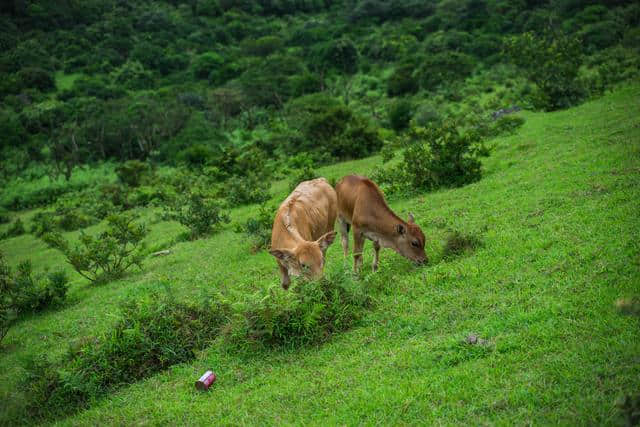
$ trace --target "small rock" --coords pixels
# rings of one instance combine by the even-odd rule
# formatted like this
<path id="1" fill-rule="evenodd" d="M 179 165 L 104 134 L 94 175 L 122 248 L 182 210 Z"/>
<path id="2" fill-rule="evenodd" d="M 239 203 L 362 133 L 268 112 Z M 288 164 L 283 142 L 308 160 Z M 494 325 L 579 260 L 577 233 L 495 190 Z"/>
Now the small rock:
<path id="1" fill-rule="evenodd" d="M 476 335 L 472 334 L 466 338 L 466 342 L 469 344 L 475 344 L 478 342 L 478 338 Z"/>

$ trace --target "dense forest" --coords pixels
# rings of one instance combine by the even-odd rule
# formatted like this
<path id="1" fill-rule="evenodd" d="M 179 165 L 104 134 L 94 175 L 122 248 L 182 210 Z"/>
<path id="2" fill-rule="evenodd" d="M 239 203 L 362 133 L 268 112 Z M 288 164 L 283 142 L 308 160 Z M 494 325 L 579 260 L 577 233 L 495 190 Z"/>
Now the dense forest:
<path id="1" fill-rule="evenodd" d="M 219 198 L 226 188 L 239 189 L 236 204 L 261 201 L 268 180 L 293 174 L 302 178 L 312 175 L 314 166 L 383 152 L 385 160 L 428 134 L 425 129 L 447 127 L 458 132 L 475 131 L 474 142 L 517 127 L 517 120 L 493 120 L 508 108 L 553 110 L 565 108 L 602 93 L 614 84 L 638 77 L 640 36 L 640 5 L 630 1 L 601 2 L 572 0 L 545 1 L 459 0 L 426 1 L 334 0 L 296 0 L 84 1 L 16 0 L 1 3 L 0 112 L 1 184 L 8 189 L 0 199 L 3 209 L 18 209 L 46 205 L 63 194 L 98 183 L 94 179 L 73 185 L 72 175 L 105 162 L 111 171 L 119 164 L 120 183 L 136 182 L 164 167 L 178 168 L 163 176 L 189 176 L 192 182 L 205 182 L 211 197 Z M 402 179 L 400 170 L 381 170 L 379 181 L 386 182 Z M 431 189 L 439 184 L 414 177 L 414 183 Z M 137 197 L 146 202 L 162 196 L 149 191 Z M 479 174 L 475 170 L 467 177 L 443 184 L 465 183 Z"/>

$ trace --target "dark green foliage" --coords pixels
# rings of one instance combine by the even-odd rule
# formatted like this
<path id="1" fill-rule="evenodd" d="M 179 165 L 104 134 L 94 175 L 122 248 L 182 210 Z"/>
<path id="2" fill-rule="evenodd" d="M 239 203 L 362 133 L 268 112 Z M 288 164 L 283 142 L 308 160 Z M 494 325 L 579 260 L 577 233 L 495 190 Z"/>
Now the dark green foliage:
<path id="1" fill-rule="evenodd" d="M 58 99 L 64 100 L 68 100 L 75 97 L 94 97 L 106 100 L 120 98 L 126 95 L 126 91 L 122 87 L 109 83 L 105 78 L 97 77 L 81 77 L 74 81 L 72 88 L 67 90 L 61 91 L 58 95 Z"/>
<path id="2" fill-rule="evenodd" d="M 50 246 L 61 251 L 69 262 L 78 273 L 92 282 L 99 283 L 104 283 L 121 277 L 134 265 L 142 268 L 144 246 L 142 242 L 148 231 L 144 224 L 134 224 L 135 218 L 132 214 L 114 214 L 107 217 L 107 229 L 97 235 L 91 235 L 81 232 L 79 239 L 79 243 L 73 246 L 60 234 L 56 232 L 45 234 L 43 240 Z"/>
<path id="3" fill-rule="evenodd" d="M 246 222 L 237 224 L 234 231 L 238 233 L 242 233 L 250 239 L 251 245 L 251 251 L 255 253 L 262 249 L 268 249 L 270 244 L 271 238 L 272 226 L 275 215 L 276 208 L 263 203 L 259 208 L 257 216 L 249 218 Z"/>
<path id="4" fill-rule="evenodd" d="M 199 79 L 208 79 L 212 72 L 214 72 L 224 65 L 224 60 L 221 56 L 213 52 L 208 52 L 202 54 L 193 61 L 192 66 L 192 71 L 195 77 Z"/>
<path id="5" fill-rule="evenodd" d="M 111 76 L 114 82 L 130 90 L 150 89 L 153 85 L 153 74 L 148 70 L 138 61 L 128 61 L 112 72 Z"/>
<path id="6" fill-rule="evenodd" d="M 568 36 L 547 34 L 543 36 L 537 36 L 532 33 L 526 33 L 521 35 L 509 38 L 505 43 L 505 51 L 514 63 L 523 69 L 530 80 L 535 83 L 539 90 L 532 100 L 537 107 L 547 110 L 554 110 L 568 107 L 577 103 L 584 95 L 584 90 L 577 79 L 579 68 L 582 62 L 580 43 L 577 38 Z"/>
<path id="7" fill-rule="evenodd" d="M 189 228 L 189 239 L 195 239 L 204 237 L 218 231 L 222 225 L 230 220 L 227 214 L 223 212 L 219 203 L 215 200 L 207 197 L 197 192 L 190 192 L 184 195 L 180 195 L 168 202 L 164 209 L 163 218 L 169 220 L 174 220 Z"/>
<path id="8" fill-rule="evenodd" d="M 396 68 L 387 81 L 387 94 L 390 96 L 399 96 L 407 94 L 412 94 L 417 92 L 419 88 L 419 82 L 414 76 L 415 67 L 412 65 L 402 65 Z"/>
<path id="9" fill-rule="evenodd" d="M 140 186 L 143 180 L 149 177 L 151 170 L 149 164 L 138 160 L 129 160 L 117 166 L 116 171 L 118 178 L 122 183 L 131 187 L 136 187 Z"/>
<path id="10" fill-rule="evenodd" d="M 57 305 L 64 301 L 68 287 L 67 284 L 68 280 L 65 273 L 61 271 L 49 274 L 46 279 L 33 276 L 31 261 L 24 261 L 18 265 L 14 278 L 14 286 L 13 305 L 18 314 L 34 312 L 39 312 L 51 306 Z"/>
<path id="11" fill-rule="evenodd" d="M 396 131 L 401 131 L 406 129 L 409 125 L 409 123 L 413 115 L 414 109 L 413 105 L 411 101 L 404 99 L 396 101 L 390 106 L 388 113 L 389 121 L 392 128 Z"/>
<path id="12" fill-rule="evenodd" d="M 125 302 L 121 307 L 121 316 L 113 328 L 97 339 L 88 339 L 71 348 L 63 360 L 54 363 L 44 358 L 37 359 L 28 366 L 24 384 L 29 396 L 29 412 L 36 420 L 48 419 L 86 407 L 91 401 L 106 394 L 110 391 L 152 375 L 176 364 L 187 362 L 195 358 L 195 352 L 204 348 L 214 339 L 225 319 L 225 311 L 209 299 L 198 305 L 189 305 L 177 302 L 170 295 L 155 292 L 145 298 Z"/>
<path id="13" fill-rule="evenodd" d="M 282 48 L 284 44 L 281 38 L 274 36 L 267 36 L 261 37 L 255 40 L 248 40 L 244 42 L 244 47 L 247 52 L 252 55 L 261 56 L 265 57 L 278 51 Z"/>
<path id="14" fill-rule="evenodd" d="M 315 44 L 312 48 L 308 50 L 309 61 L 316 70 L 334 70 L 340 73 L 351 74 L 355 73 L 358 69 L 359 59 L 359 53 L 357 47 L 351 39 L 344 37 L 334 40 Z"/>
<path id="15" fill-rule="evenodd" d="M 422 63 L 422 66 L 419 72 L 421 85 L 424 89 L 433 90 L 441 86 L 457 80 L 463 79 L 471 74 L 476 64 L 475 60 L 470 56 L 464 53 L 447 51 L 427 56 Z"/>
<path id="16" fill-rule="evenodd" d="M 249 172 L 246 176 L 233 175 L 225 184 L 224 189 L 219 196 L 226 196 L 226 199 L 230 206 L 239 206 L 248 204 L 261 203 L 268 200 L 270 197 L 269 191 L 270 187 L 270 181 Z"/>
<path id="17" fill-rule="evenodd" d="M 26 88 L 35 88 L 43 92 L 46 92 L 55 89 L 55 82 L 52 75 L 49 71 L 40 68 L 32 67 L 27 67 L 20 70 L 18 74 L 18 77 L 22 86 Z"/>

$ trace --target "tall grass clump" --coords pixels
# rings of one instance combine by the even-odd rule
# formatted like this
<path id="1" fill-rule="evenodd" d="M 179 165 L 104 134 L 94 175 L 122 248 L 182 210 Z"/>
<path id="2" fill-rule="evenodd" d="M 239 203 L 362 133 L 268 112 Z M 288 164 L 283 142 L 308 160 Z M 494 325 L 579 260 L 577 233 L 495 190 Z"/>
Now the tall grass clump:
<path id="1" fill-rule="evenodd" d="M 301 281 L 285 292 L 278 286 L 274 285 L 250 295 L 237 296 L 237 301 L 228 304 L 232 309 L 230 325 L 227 329 L 229 342 L 242 349 L 268 348 L 277 346 L 294 347 L 325 341 L 334 333 L 350 328 L 360 319 L 365 309 L 372 304 L 372 299 L 362 282 L 354 281 L 348 275 L 338 274 L 315 281 Z"/>
<path id="2" fill-rule="evenodd" d="M 121 316 L 113 328 L 100 337 L 88 339 L 70 348 L 62 360 L 54 362 L 43 357 L 30 361 L 24 381 L 25 392 L 28 397 L 27 411 L 36 420 L 42 420 L 66 414 L 88 406 L 91 402 L 120 387 L 132 383 L 166 369 L 174 364 L 186 362 L 195 358 L 195 352 L 204 348 L 215 337 L 224 320 L 223 312 L 209 300 L 197 306 L 175 301 L 168 293 L 154 292 L 144 298 L 124 303 L 121 307 Z"/>

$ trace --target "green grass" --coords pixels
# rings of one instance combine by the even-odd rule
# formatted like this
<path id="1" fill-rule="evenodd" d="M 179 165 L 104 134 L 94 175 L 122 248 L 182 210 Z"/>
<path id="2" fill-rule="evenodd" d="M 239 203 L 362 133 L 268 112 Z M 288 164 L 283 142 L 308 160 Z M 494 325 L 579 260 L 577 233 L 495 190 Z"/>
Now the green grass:
<path id="1" fill-rule="evenodd" d="M 640 390 L 640 330 L 637 317 L 620 315 L 613 306 L 616 299 L 640 294 L 640 86 L 635 85 L 566 111 L 551 113 L 521 113 L 528 120 L 515 135 L 493 140 L 494 152 L 486 161 L 483 180 L 465 187 L 391 201 L 392 208 L 403 217 L 411 210 L 427 236 L 428 267 L 417 268 L 390 251 L 382 251 L 380 272 L 371 279 L 372 248 L 366 244 L 364 277 L 383 287 L 375 292 L 376 303 L 356 328 L 336 335 L 323 345 L 240 354 L 219 341 L 200 353 L 194 362 L 180 365 L 111 394 L 88 409 L 58 422 L 65 425 L 196 424 L 514 424 L 617 425 L 624 421 L 614 403 L 617 397 Z M 0 347 L 0 425 L 23 421 L 22 366 L 30 355 L 45 354 L 55 359 L 69 343 L 106 332 L 116 321 L 120 301 L 147 294 L 165 282 L 179 299 L 196 301 L 202 293 L 221 286 L 247 293 L 278 282 L 275 260 L 264 251 L 251 256 L 246 238 L 227 230 L 207 239 L 176 244 L 171 255 L 147 260 L 144 271 L 102 286 L 93 286 L 74 274 L 66 308 L 23 319 L 10 332 Z M 28 256 L 39 269 L 63 264 L 63 257 L 28 234 L 0 242 L 0 247 L 13 266 Z M 452 230 L 480 237 L 481 245 L 461 256 L 443 258 L 444 243 Z M 354 172 L 365 174 L 381 162 L 378 157 L 324 167 L 321 172 L 329 178 Z M 148 243 L 164 247 L 184 229 L 175 223 L 154 223 Z M 351 259 L 343 260 L 338 241 L 329 250 L 327 268 L 331 274 L 350 274 Z M 210 366 L 220 378 L 209 393 L 197 393 L 192 384 Z M 487 347 L 473 347 L 461 342 L 472 332 L 490 342 Z M 231 211 L 234 220 L 243 220 L 258 211 L 256 205 Z M 274 184 L 275 200 L 287 195 L 287 181 Z"/>

